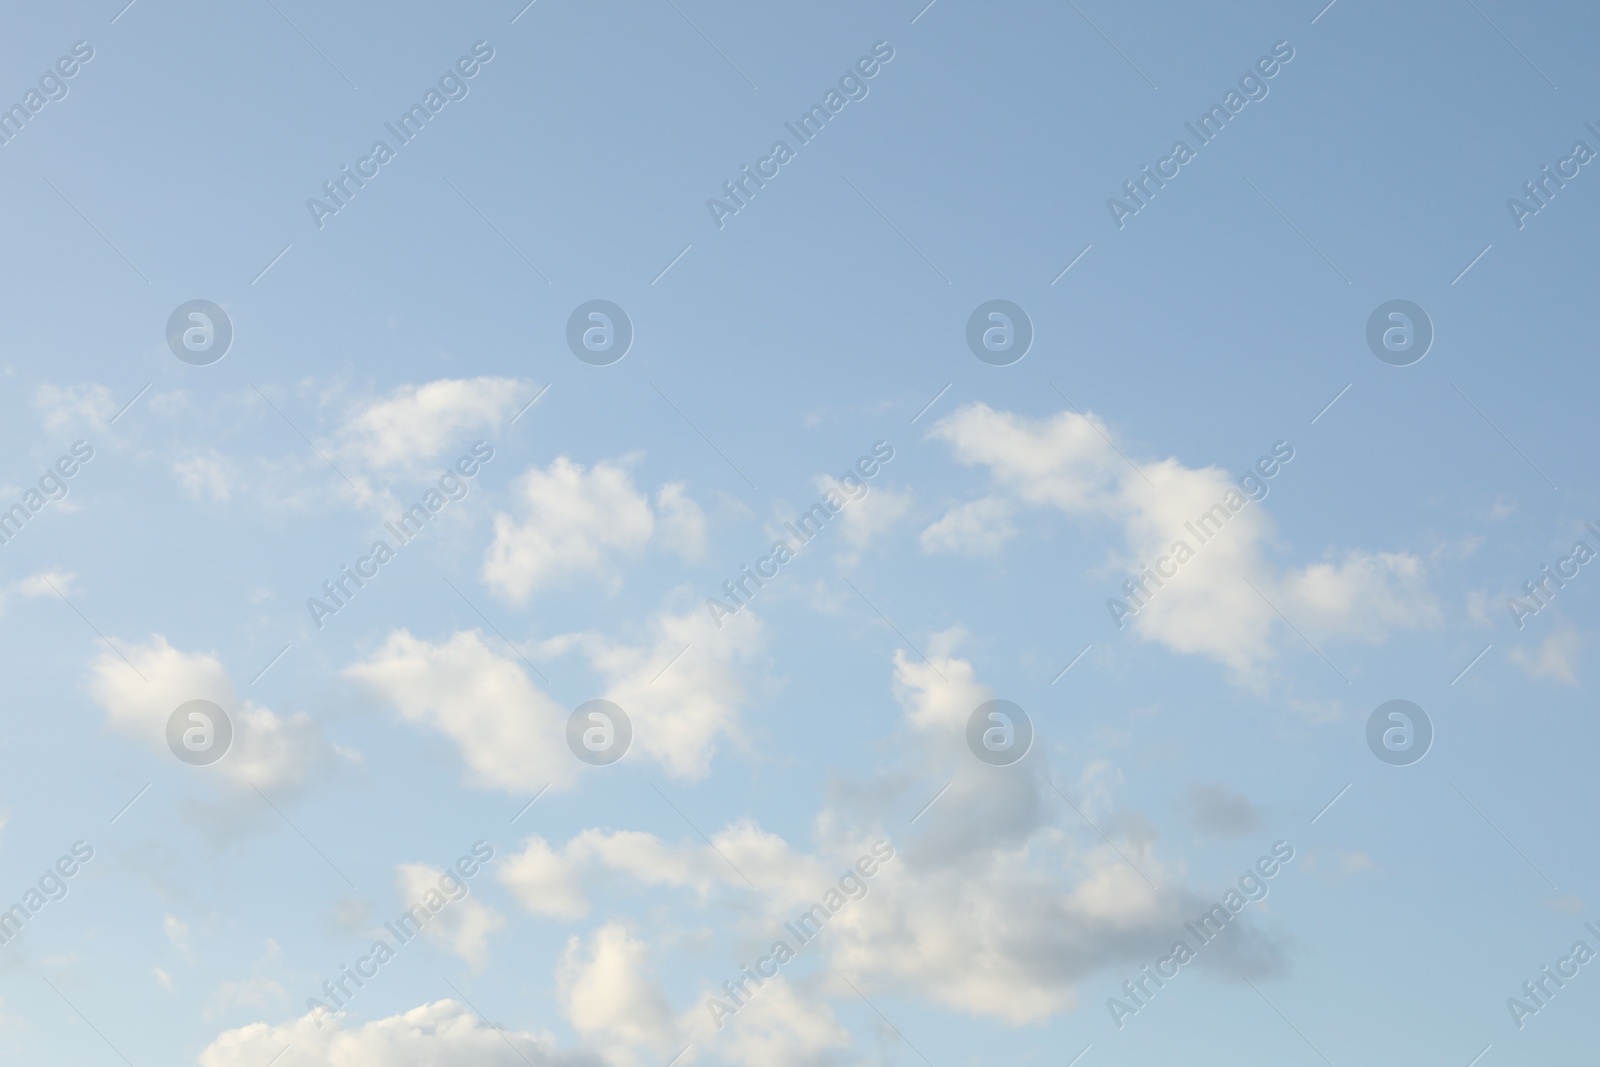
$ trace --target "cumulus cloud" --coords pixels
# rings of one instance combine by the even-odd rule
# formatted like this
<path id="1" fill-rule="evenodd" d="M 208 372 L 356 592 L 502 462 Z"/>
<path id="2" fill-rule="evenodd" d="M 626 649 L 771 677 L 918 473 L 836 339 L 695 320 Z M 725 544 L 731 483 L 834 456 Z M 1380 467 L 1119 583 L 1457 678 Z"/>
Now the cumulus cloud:
<path id="1" fill-rule="evenodd" d="M 592 933 L 586 946 L 577 936 L 570 938 L 556 977 L 563 1012 L 575 1031 L 604 1049 L 614 1065 L 647 1062 L 635 1052 L 640 1046 L 654 1051 L 660 1061 L 672 1054 L 677 1028 L 660 986 L 649 972 L 647 946 L 619 922 L 608 922 Z"/>
<path id="2" fill-rule="evenodd" d="M 54 570 L 46 570 L 29 575 L 19 581 L 14 587 L 17 592 L 26 597 L 33 598 L 70 594 L 74 593 L 78 577 L 77 573 Z"/>
<path id="3" fill-rule="evenodd" d="M 479 630 L 457 632 L 442 642 L 432 642 L 396 630 L 373 656 L 345 668 L 345 676 L 365 685 L 409 722 L 437 731 L 455 743 L 474 786 L 520 794 L 570 785 L 579 766 L 564 740 L 569 712 L 533 681 L 521 662 L 489 645 Z M 631 641 L 594 633 L 564 635 L 543 643 L 546 654 L 580 651 L 603 681 L 602 696 L 624 708 L 634 729 L 629 757 L 656 761 L 674 778 L 698 778 L 707 773 L 719 742 L 739 737 L 739 720 L 746 693 L 738 668 L 759 647 L 760 624 L 752 617 L 741 617 L 718 631 L 703 610 L 682 615 L 658 614 Z"/>
<path id="4" fill-rule="evenodd" d="M 1018 1025 L 1074 1008 L 1082 981 L 1109 968 L 1136 969 L 1169 949 L 1186 922 L 1211 908 L 1207 895 L 1185 887 L 1141 818 L 1116 806 L 1120 777 L 1110 765 L 1094 760 L 1058 787 L 1037 750 L 1012 767 L 996 768 L 972 760 L 963 729 L 972 709 L 993 695 L 970 662 L 955 653 L 963 634 L 952 629 L 928 641 L 930 661 L 895 655 L 892 687 L 911 768 L 878 776 L 841 796 L 871 797 L 869 804 L 832 801 L 815 817 L 815 845 L 804 849 L 744 818 L 713 832 L 711 843 L 671 842 L 638 831 L 585 830 L 559 846 L 531 836 L 498 875 L 526 910 L 568 921 L 594 908 L 599 885 L 678 892 L 683 907 L 715 908 L 721 925 L 733 921 L 740 946 L 726 968 L 730 977 L 785 933 L 783 924 L 815 904 L 848 866 L 878 840 L 895 852 L 868 881 L 867 895 L 832 912 L 808 953 L 817 965 L 817 988 L 797 1003 L 787 993 L 796 975 L 762 986 L 725 1028 L 716 1029 L 705 999 L 727 995 L 708 981 L 674 1024 L 649 977 L 649 948 L 632 929 L 609 921 L 589 942 L 571 941 L 563 967 L 570 1011 L 579 1011 L 593 1034 L 608 1033 L 614 1059 L 704 1040 L 713 1056 L 736 1063 L 821 1062 L 847 1044 L 826 1003 L 833 996 L 853 997 L 845 980 L 869 995 L 887 989 L 953 1010 Z M 1244 917 L 1234 920 L 1227 939 L 1206 948 L 1207 968 L 1260 978 L 1281 966 L 1282 947 Z M 924 803 L 943 781 L 950 786 L 911 835 L 885 829 L 880 812 L 897 804 Z M 1115 835 L 1110 845 L 1087 820 Z"/>
<path id="5" fill-rule="evenodd" d="M 601 1067 L 604 1061 L 594 1056 L 560 1051 L 553 1036 L 546 1032 L 495 1028 L 482 1022 L 468 1006 L 446 999 L 356 1026 L 345 1026 L 338 1016 L 323 1020 L 320 1029 L 312 1012 L 282 1025 L 255 1023 L 222 1033 L 199 1054 L 200 1067 L 259 1067 L 273 1061 L 275 1067 L 437 1067 L 444 1064 L 470 1064 L 481 1067 Z"/>
<path id="6" fill-rule="evenodd" d="M 794 851 L 781 836 L 765 831 L 749 819 L 740 819 L 715 832 L 708 844 L 697 841 L 674 843 L 643 831 L 588 829 L 577 834 L 558 850 L 537 834 L 525 840 L 521 851 L 509 856 L 496 877 L 527 911 L 554 919 L 583 918 L 590 910 L 589 888 L 602 879 L 644 888 L 686 890 L 701 904 L 723 889 L 741 892 L 754 884 L 787 887 L 768 899 L 769 905 L 795 904 L 804 897 L 804 882 L 823 880 L 826 871 L 811 858 Z"/>
<path id="7" fill-rule="evenodd" d="M 863 554 L 876 542 L 893 530 L 910 511 L 914 503 L 914 496 L 911 491 L 868 485 L 864 495 L 852 499 L 851 492 L 832 475 L 817 475 L 812 482 L 821 493 L 835 492 L 846 501 L 840 514 L 840 536 L 842 547 L 835 557 L 842 566 L 851 567 L 858 565 Z"/>
<path id="8" fill-rule="evenodd" d="M 707 612 L 696 607 L 685 614 L 659 613 L 628 640 L 590 633 L 571 636 L 556 642 L 578 648 L 605 682 L 604 697 L 624 708 L 634 724 L 633 746 L 644 756 L 661 764 L 675 777 L 691 779 L 706 775 L 720 739 L 738 739 L 740 715 L 747 695 L 739 670 L 761 647 L 761 623 L 750 611 L 743 611 L 718 630 Z"/>
<path id="9" fill-rule="evenodd" d="M 1012 520 L 1012 506 L 1003 498 L 990 496 L 979 498 L 955 507 L 922 531 L 919 540 L 924 551 L 935 554 L 940 553 L 987 555 L 995 553 L 1016 535 L 1016 530 Z"/>
<path id="10" fill-rule="evenodd" d="M 1121 527 L 1122 541 L 1110 560 L 1111 567 L 1140 582 L 1146 568 L 1167 559 L 1163 585 L 1148 579 L 1147 595 L 1114 588 L 1115 599 L 1138 610 L 1129 617 L 1107 610 L 1141 639 L 1222 662 L 1240 677 L 1251 677 L 1276 653 L 1274 638 L 1286 635 L 1279 609 L 1303 629 L 1326 637 L 1377 641 L 1398 629 L 1436 626 L 1443 616 L 1427 587 L 1422 560 L 1410 554 L 1354 551 L 1294 568 L 1278 566 L 1267 554 L 1276 530 L 1264 501 L 1249 500 L 1232 475 L 1217 467 L 1190 468 L 1174 458 L 1136 464 L 1113 445 L 1108 428 L 1095 416 L 1070 412 L 1036 420 L 974 402 L 935 424 L 928 435 L 947 444 L 958 463 L 985 469 L 996 492 L 953 510 L 923 533 L 929 549 L 993 544 L 1004 538 L 992 532 L 1006 505 L 1048 507 L 1083 521 L 1109 521 Z M 1269 495 L 1274 482 L 1261 481 Z"/>
<path id="11" fill-rule="evenodd" d="M 520 507 L 518 516 L 503 511 L 494 517 L 494 539 L 486 553 L 482 569 L 483 581 L 512 603 L 524 604 L 536 591 L 576 572 L 587 572 L 615 585 L 620 580 L 616 568 L 619 558 L 637 557 L 658 532 L 664 547 L 691 561 L 704 552 L 705 524 L 700 509 L 677 482 L 660 487 L 655 504 L 636 487 L 626 464 L 604 460 L 589 468 L 560 455 L 546 469 L 530 468 L 517 482 L 514 492 Z"/>
<path id="12" fill-rule="evenodd" d="M 456 745 L 474 786 L 528 794 L 551 784 L 562 785 L 572 777 L 575 763 L 564 742 L 566 711 L 530 680 L 519 663 L 488 646 L 480 630 L 460 631 L 443 642 L 429 642 L 398 629 L 370 658 L 345 668 L 344 675 L 367 686 L 408 721 L 440 733 Z"/>
<path id="13" fill-rule="evenodd" d="M 537 392 L 530 382 L 513 378 L 483 376 L 469 379 L 441 379 L 417 385 L 407 384 L 378 399 L 356 407 L 340 429 L 338 451 L 365 469 L 383 472 L 423 468 L 454 457 L 456 451 L 463 451 L 474 434 L 493 433 Z"/>
<path id="14" fill-rule="evenodd" d="M 807 989 L 807 996 L 797 993 L 794 982 L 780 981 L 765 985 L 723 1034 L 716 1036 L 715 1050 L 720 1060 L 743 1067 L 815 1067 L 822 1064 L 847 1062 L 840 1054 L 851 1046 L 850 1034 L 838 1022 L 831 1004 Z"/>
<path id="15" fill-rule="evenodd" d="M 505 926 L 505 918 L 470 894 L 470 887 L 467 894 L 446 904 L 421 930 L 425 938 L 464 961 L 474 970 L 481 970 L 488 957 L 488 935 Z M 422 901 L 429 892 L 438 893 L 445 871 L 422 863 L 409 863 L 396 866 L 396 887 L 401 899 L 408 902 Z M 462 881 L 451 872 L 456 883 Z"/>
<path id="16" fill-rule="evenodd" d="M 302 711 L 285 716 L 237 696 L 226 669 L 215 656 L 204 653 L 186 653 L 173 647 L 158 633 L 139 645 L 112 639 L 117 646 L 126 649 L 127 660 L 111 651 L 102 651 L 91 665 L 90 691 L 112 729 L 141 740 L 153 750 L 167 754 L 166 728 L 169 717 L 179 705 L 198 698 L 213 701 L 228 714 L 234 733 L 230 751 L 213 767 L 228 781 L 238 786 L 293 792 L 331 764 L 335 754 L 315 721 Z"/>
<path id="17" fill-rule="evenodd" d="M 579 919 L 588 913 L 589 905 L 581 879 L 581 872 L 570 856 L 557 852 L 542 837 L 534 836 L 525 841 L 522 850 L 507 857 L 495 875 L 521 905 L 532 913 L 559 919 Z"/>

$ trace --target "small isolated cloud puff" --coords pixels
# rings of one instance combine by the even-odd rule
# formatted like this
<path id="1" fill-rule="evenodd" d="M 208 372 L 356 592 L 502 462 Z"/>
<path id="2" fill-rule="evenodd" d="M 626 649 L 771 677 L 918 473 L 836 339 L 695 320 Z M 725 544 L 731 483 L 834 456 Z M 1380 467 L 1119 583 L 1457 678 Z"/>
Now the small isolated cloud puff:
<path id="1" fill-rule="evenodd" d="M 116 414 L 118 406 L 109 388 L 96 382 L 66 386 L 42 384 L 34 391 L 34 406 L 39 412 L 46 429 L 52 434 L 60 436 L 105 428 L 110 418 Z"/>
<path id="2" fill-rule="evenodd" d="M 771 898 L 773 903 L 795 902 L 797 881 L 810 874 L 812 881 L 823 880 L 824 871 L 793 851 L 783 839 L 746 820 L 738 820 L 716 832 L 709 843 L 673 844 L 644 831 L 588 829 L 580 832 L 558 851 L 538 835 L 525 839 L 522 850 L 507 859 L 496 877 L 529 913 L 569 920 L 583 917 L 590 909 L 585 883 L 601 875 L 610 875 L 643 887 L 691 890 L 702 904 L 718 889 L 748 890 L 747 875 L 764 885 L 786 887 Z"/>
<path id="3" fill-rule="evenodd" d="M 467 893 L 458 900 L 452 900 L 421 930 L 425 938 L 464 961 L 475 971 L 480 971 L 488 960 L 488 935 L 505 927 L 505 918 L 472 895 L 469 886 Z M 396 888 L 402 901 L 409 903 L 421 900 L 431 891 L 437 892 L 446 871 L 421 863 L 410 863 L 396 866 Z"/>
<path id="4" fill-rule="evenodd" d="M 848 502 L 841 513 L 841 538 L 844 548 L 835 557 L 842 566 L 851 567 L 858 565 L 862 556 L 876 542 L 891 531 L 910 511 L 914 503 L 914 494 L 909 490 L 897 490 L 884 486 L 868 485 L 865 493 L 853 499 L 850 491 L 831 475 L 819 475 L 813 480 L 816 487 L 825 494 L 829 489 L 837 492 Z"/>
<path id="5" fill-rule="evenodd" d="M 219 1034 L 198 1056 L 200 1067 L 258 1067 L 275 1060 L 274 1067 L 437 1067 L 444 1064 L 470 1064 L 474 1067 L 603 1067 L 603 1061 L 591 1055 L 560 1051 L 550 1033 L 498 1028 L 482 1022 L 471 1008 L 447 999 L 346 1029 L 338 1016 L 323 1020 L 320 1029 L 312 1013 L 281 1025 L 255 1023 Z"/>
<path id="6" fill-rule="evenodd" d="M 923 551 L 933 554 L 941 553 L 983 555 L 994 554 L 1016 535 L 1016 530 L 1011 520 L 1012 508 L 1003 498 L 990 496 L 980 498 L 955 507 L 921 532 L 919 539 Z"/>
<path id="7" fill-rule="evenodd" d="M 1261 824 L 1260 812 L 1246 797 L 1218 784 L 1194 784 L 1189 787 L 1188 796 L 1192 825 L 1202 834 L 1223 837 L 1236 837 L 1257 831 Z"/>
<path id="8" fill-rule="evenodd" d="M 235 465 L 214 448 L 204 453 L 198 453 L 174 462 L 172 469 L 183 490 L 192 500 L 226 503 L 232 499 L 233 493 L 242 476 Z"/>
<path id="9" fill-rule="evenodd" d="M 14 588 L 20 594 L 28 598 L 47 597 L 74 593 L 78 575 L 74 572 L 67 572 L 55 570 L 47 570 L 32 574 L 19 581 Z"/>
<path id="10" fill-rule="evenodd" d="M 530 793 L 549 785 L 562 786 L 572 778 L 576 764 L 564 741 L 566 712 L 529 679 L 520 665 L 488 647 L 480 630 L 462 631 L 439 643 L 431 643 L 398 629 L 372 657 L 345 668 L 344 676 L 365 684 L 409 722 L 430 728 L 455 743 L 475 786 L 515 793 Z"/>
<path id="11" fill-rule="evenodd" d="M 1563 627 L 1551 633 L 1531 651 L 1523 647 L 1514 648 L 1510 654 L 1511 661 L 1534 679 L 1560 681 L 1571 686 L 1576 683 L 1575 668 L 1585 641 L 1579 631 L 1571 627 Z"/>
<path id="12" fill-rule="evenodd" d="M 532 384 L 521 379 L 485 376 L 467 379 L 441 379 L 418 385 L 406 385 L 356 410 L 342 427 L 339 452 L 371 470 L 415 469 L 432 463 L 463 447 L 474 432 L 496 432 L 504 420 L 536 394 Z"/>
<path id="13" fill-rule="evenodd" d="M 286 717 L 237 697 L 226 670 L 214 655 L 181 652 L 158 633 L 142 644 L 128 645 L 127 660 L 109 650 L 99 654 L 91 666 L 90 690 L 111 728 L 144 741 L 152 749 L 168 755 L 166 732 L 168 720 L 179 705 L 194 699 L 207 699 L 219 705 L 229 717 L 235 734 L 228 753 L 215 765 L 225 779 L 238 786 L 292 791 L 301 788 L 316 774 L 330 765 L 335 755 L 315 721 L 302 711 Z"/>
<path id="14" fill-rule="evenodd" d="M 494 539 L 487 550 L 481 572 L 482 580 L 506 600 L 522 605 L 538 590 L 576 571 L 588 572 L 614 583 L 619 580 L 614 568 L 617 556 L 637 556 L 656 534 L 659 521 L 664 547 L 691 561 L 705 552 L 705 523 L 699 507 L 677 482 L 661 486 L 655 506 L 636 488 L 628 469 L 622 462 L 602 461 L 589 468 L 560 455 L 545 469 L 532 467 L 519 478 L 514 491 L 521 508 L 520 517 L 501 511 L 494 518 Z"/>

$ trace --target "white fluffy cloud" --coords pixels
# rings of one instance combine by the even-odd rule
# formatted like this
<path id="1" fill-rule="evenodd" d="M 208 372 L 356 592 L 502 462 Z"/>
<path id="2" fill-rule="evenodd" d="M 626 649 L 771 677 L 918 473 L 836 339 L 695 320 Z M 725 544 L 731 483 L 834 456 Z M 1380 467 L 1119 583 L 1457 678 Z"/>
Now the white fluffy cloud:
<path id="1" fill-rule="evenodd" d="M 994 554 L 1016 535 L 1016 531 L 1011 519 L 1013 507 L 1003 498 L 990 496 L 976 499 L 953 508 L 941 518 L 924 529 L 920 535 L 920 545 L 928 553 L 960 553 L 976 555 Z"/>
<path id="2" fill-rule="evenodd" d="M 1111 847 L 1083 819 L 1115 827 L 1116 768 L 1093 761 L 1065 791 L 1076 796 L 1074 812 L 1051 784 L 1042 757 L 1032 755 L 1009 769 L 978 764 L 965 749 L 964 725 L 973 708 L 992 695 L 970 662 L 954 654 L 961 633 L 949 630 L 928 642 L 932 663 L 896 655 L 893 684 L 914 774 L 895 771 L 869 785 L 872 813 L 894 805 L 892 797 L 919 804 L 945 781 L 951 788 L 904 841 L 877 821 L 829 804 L 814 820 L 819 843 L 806 851 L 744 819 L 713 832 L 711 847 L 694 840 L 675 844 L 637 831 L 583 831 L 559 848 L 535 836 L 508 860 L 498 877 L 528 910 L 554 918 L 579 919 L 595 906 L 597 885 L 678 890 L 680 911 L 696 902 L 735 924 L 741 953 L 764 950 L 788 921 L 812 905 L 874 840 L 885 840 L 897 851 L 868 882 L 867 895 L 835 912 L 807 954 L 821 964 L 818 989 L 796 1003 L 785 992 L 795 975 L 759 988 L 746 1008 L 719 1030 L 712 1026 L 704 998 L 726 996 L 715 983 L 756 957 L 731 957 L 725 975 L 708 976 L 676 1025 L 678 1038 L 707 1043 L 712 1057 L 733 1062 L 806 1062 L 806 1055 L 825 1058 L 846 1041 L 825 1001 L 856 987 L 913 995 L 953 1010 L 1022 1025 L 1074 1007 L 1081 981 L 1110 967 L 1136 968 L 1157 957 L 1209 903 L 1181 885 L 1136 817 Z M 634 1050 L 670 1045 L 668 1016 L 647 976 L 647 948 L 630 929 L 608 922 L 586 947 L 574 940 L 563 966 L 571 990 L 584 975 L 582 1015 L 597 1033 L 635 1009 L 648 1023 L 624 1043 Z M 1276 967 L 1278 948 L 1247 926 L 1208 952 L 1212 967 L 1260 976 Z M 795 1042 L 786 1059 L 770 1060 L 786 1039 Z"/>
<path id="3" fill-rule="evenodd" d="M 448 903 L 421 929 L 425 938 L 461 959 L 475 970 L 480 970 L 486 962 L 488 954 L 488 935 L 506 926 L 504 918 L 471 894 Z M 420 863 L 410 863 L 396 866 L 396 887 L 401 899 L 408 902 L 421 901 L 430 891 L 438 892 L 444 870 Z"/>
<path id="4" fill-rule="evenodd" d="M 158 633 L 142 644 L 116 644 L 127 652 L 127 661 L 110 650 L 99 653 L 92 666 L 90 689 L 111 728 L 144 741 L 150 748 L 167 754 L 166 728 L 169 717 L 179 705 L 196 698 L 217 703 L 229 716 L 235 733 L 229 752 L 214 766 L 230 783 L 270 790 L 296 790 L 332 761 L 333 751 L 315 721 L 301 711 L 285 717 L 237 696 L 227 672 L 215 655 L 180 652 Z"/>
<path id="5" fill-rule="evenodd" d="M 570 784 L 580 766 L 566 745 L 565 730 L 569 713 L 530 678 L 522 662 L 488 644 L 480 630 L 461 631 L 440 642 L 432 642 L 396 630 L 374 655 L 345 669 L 344 675 L 367 686 L 408 721 L 444 735 L 456 744 L 474 785 L 521 795 Z M 745 691 L 737 669 L 759 644 L 759 622 L 747 616 L 734 620 L 718 632 L 702 610 L 682 615 L 663 613 L 649 622 L 633 643 L 594 633 L 567 635 L 543 643 L 547 655 L 577 649 L 602 679 L 602 696 L 624 708 L 634 729 L 629 759 L 642 757 L 662 765 L 673 778 L 699 778 L 708 772 L 719 741 L 737 738 Z"/>
<path id="6" fill-rule="evenodd" d="M 847 1062 L 838 1054 L 852 1045 L 850 1035 L 839 1023 L 830 1003 L 813 995 L 801 996 L 790 981 L 779 981 L 764 986 L 716 1041 L 715 1051 L 720 1060 L 743 1067 L 813 1067 L 820 1064 Z"/>
<path id="7" fill-rule="evenodd" d="M 548 785 L 568 782 L 576 765 L 564 742 L 566 712 L 530 680 L 520 664 L 487 645 L 480 630 L 462 631 L 439 643 L 428 642 L 402 630 L 392 633 L 382 647 L 369 658 L 346 668 L 344 675 L 368 686 L 409 722 L 427 727 L 454 741 L 475 786 L 517 793 L 532 793 Z"/>
<path id="8" fill-rule="evenodd" d="M 258 1022 L 222 1033 L 197 1057 L 201 1067 L 259 1067 L 272 1061 L 275 1067 L 437 1067 L 460 1064 L 488 1067 L 597 1067 L 603 1062 L 589 1055 L 561 1052 L 549 1033 L 509 1029 L 499 1031 L 481 1022 L 469 1008 L 446 999 L 357 1026 L 346 1027 L 338 1017 L 323 1021 L 320 1029 L 312 1013 L 278 1026 Z"/>
<path id="9" fill-rule="evenodd" d="M 1303 630 L 1326 637 L 1378 640 L 1397 629 L 1437 625 L 1442 615 L 1427 587 L 1420 558 L 1402 553 L 1345 552 L 1337 561 L 1322 560 L 1298 568 L 1277 566 L 1266 553 L 1275 530 L 1265 501 L 1247 501 L 1231 475 L 1216 467 L 1191 468 L 1174 459 L 1135 464 L 1112 445 L 1109 431 L 1096 417 L 1069 412 L 1034 420 L 979 403 L 964 406 L 935 425 L 929 436 L 947 443 L 958 462 L 986 470 L 997 493 L 958 507 L 923 532 L 924 548 L 968 551 L 996 546 L 1009 536 L 1009 506 L 1047 506 L 1081 519 L 1099 518 L 1121 524 L 1123 542 L 1112 558 L 1112 572 L 1136 579 L 1183 540 L 1193 553 L 1159 589 L 1127 623 L 1141 639 L 1222 662 L 1242 677 L 1250 675 L 1275 654 L 1274 638 L 1285 635 L 1279 609 Z M 1202 542 L 1188 527 L 1219 506 L 1226 520 Z M 1107 592 L 1128 603 L 1128 594 L 1111 583 Z M 1292 465 L 1276 478 L 1294 477 Z"/>
<path id="10" fill-rule="evenodd" d="M 594 670 L 605 680 L 604 697 L 620 705 L 630 716 L 634 730 L 633 747 L 680 779 L 705 776 L 720 739 L 738 739 L 740 715 L 747 695 L 739 667 L 753 657 L 761 642 L 761 623 L 750 611 L 742 612 L 718 630 L 705 610 L 696 608 L 681 616 L 662 611 L 629 641 L 596 634 L 575 635 L 566 640 L 584 653 Z"/>
<path id="11" fill-rule="evenodd" d="M 522 850 L 508 858 L 496 877 L 528 911 L 553 918 L 576 919 L 588 914 L 590 886 L 605 877 L 645 888 L 687 890 L 702 904 L 718 891 L 749 889 L 746 876 L 761 886 L 787 887 L 768 900 L 773 905 L 797 903 L 804 895 L 803 882 L 822 879 L 826 872 L 811 859 L 792 850 L 785 840 L 747 820 L 736 820 L 715 833 L 709 845 L 700 842 L 674 843 L 642 831 L 586 829 L 558 850 L 538 835 L 524 840 Z"/>
<path id="12" fill-rule="evenodd" d="M 557 970 L 557 983 L 563 1011 L 575 1031 L 606 1051 L 608 1059 L 615 1064 L 646 1062 L 635 1053 L 640 1046 L 654 1051 L 656 1062 L 663 1062 L 675 1052 L 676 1024 L 659 986 L 648 971 L 648 947 L 620 923 L 610 922 L 595 930 L 586 945 L 577 937 L 570 938 L 564 958 Z"/>
<path id="13" fill-rule="evenodd" d="M 523 604 L 540 589 L 575 572 L 588 572 L 614 584 L 618 579 L 615 568 L 618 557 L 637 557 L 659 532 L 663 546 L 689 560 L 704 552 L 705 522 L 699 507 L 678 483 L 667 483 L 658 490 L 655 505 L 636 487 L 626 464 L 604 460 L 589 468 L 560 455 L 546 468 L 531 467 L 516 483 L 520 515 L 501 512 L 494 519 L 494 538 L 485 556 L 481 578 L 499 594 L 514 603 Z"/>
<path id="14" fill-rule="evenodd" d="M 889 533 L 910 511 L 914 503 L 914 494 L 909 490 L 899 490 L 867 483 L 865 494 L 856 497 L 832 475 L 824 474 L 813 477 L 813 485 L 823 493 L 833 492 L 846 501 L 839 515 L 839 535 L 842 543 L 835 557 L 842 566 L 851 567 L 858 565 L 863 554 L 877 541 Z M 774 528 L 770 532 L 775 536 L 790 541 L 787 531 Z"/>
<path id="15" fill-rule="evenodd" d="M 357 407 L 343 424 L 338 451 L 365 469 L 376 471 L 411 469 L 453 459 L 456 452 L 465 451 L 473 434 L 496 433 L 502 424 L 538 392 L 531 383 L 520 379 L 487 376 L 467 379 L 441 379 L 418 385 L 405 385 L 376 400 Z"/>

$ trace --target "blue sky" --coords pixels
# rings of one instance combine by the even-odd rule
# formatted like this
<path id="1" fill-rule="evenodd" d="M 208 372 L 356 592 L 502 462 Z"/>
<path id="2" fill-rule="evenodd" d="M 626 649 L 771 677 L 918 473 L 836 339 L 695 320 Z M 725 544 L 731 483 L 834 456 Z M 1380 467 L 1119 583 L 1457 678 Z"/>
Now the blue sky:
<path id="1" fill-rule="evenodd" d="M 1034 1063 L 1552 1063 L 1580 1056 L 1600 984 L 1572 947 L 1600 948 L 1591 839 L 1595 577 L 1573 546 L 1599 551 L 1588 315 L 1597 209 L 1588 162 L 1520 225 L 1507 200 L 1600 138 L 1592 11 L 1576 4 L 1266 5 L 825 4 L 767 10 L 693 1 L 322 8 L 292 0 L 212 6 L 141 0 L 16 11 L 0 48 L 0 101 L 28 114 L 0 151 L 1 225 L 0 510 L 22 507 L 0 555 L 7 703 L 0 750 L 0 905 L 19 904 L 21 932 L 0 945 L 0 1045 L 7 1062 L 396 1067 L 452 1062 L 548 1065 Z M 1147 1002 L 1124 991 L 1275 848 L 1293 854 Z M 829 521 L 723 626 L 707 605 L 819 501 Z M 968 718 L 991 698 L 1024 708 L 1035 736 L 1020 761 L 992 767 L 967 748 Z M 1367 347 L 1368 316 L 1392 299 L 1420 305 L 1435 333 L 1421 361 L 1393 367 Z M 967 348 L 968 316 L 997 298 L 1024 309 L 1034 340 L 1022 360 L 995 367 Z M 1391 766 L 1368 748 L 1368 716 L 1395 698 L 1423 708 L 1434 736 L 1420 761 Z M 621 760 L 595 767 L 568 748 L 568 715 L 597 698 L 623 708 L 633 736 Z M 1226 520 L 1119 629 L 1109 603 L 1219 502 Z M 623 359 L 593 366 L 567 346 L 568 317 L 595 299 L 623 308 L 634 335 Z M 234 333 L 221 359 L 195 366 L 167 346 L 168 317 L 194 299 L 221 306 Z M 190 699 L 216 703 L 234 731 L 221 759 L 194 766 L 168 747 L 168 719 Z M 724 991 L 818 901 L 829 922 L 773 979 Z M 353 995 L 325 993 L 414 904 L 429 918 Z M 1108 203 L 1183 137 L 1197 152 L 1120 228 Z M 795 153 L 731 218 L 706 203 L 783 139 Z M 306 205 L 383 138 L 397 151 L 329 218 Z M 1187 130 L 1271 55 L 1277 69 L 1203 148 Z M 809 144 L 786 130 L 871 55 L 877 67 Z M 383 538 L 396 550 L 331 616 L 306 605 Z M 1520 621 L 1507 604 L 1548 566 L 1577 573 Z M 386 128 L 450 75 L 423 131 L 402 147 Z M 404 545 L 385 528 L 445 480 L 420 534 Z M 1230 487 L 1277 449 L 1263 499 L 1227 505 Z M 882 841 L 860 899 L 824 899 Z M 1524 991 L 1545 966 L 1579 968 L 1551 997 Z"/>

